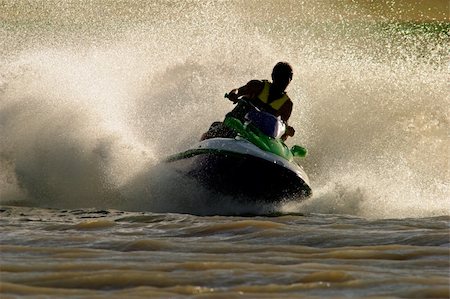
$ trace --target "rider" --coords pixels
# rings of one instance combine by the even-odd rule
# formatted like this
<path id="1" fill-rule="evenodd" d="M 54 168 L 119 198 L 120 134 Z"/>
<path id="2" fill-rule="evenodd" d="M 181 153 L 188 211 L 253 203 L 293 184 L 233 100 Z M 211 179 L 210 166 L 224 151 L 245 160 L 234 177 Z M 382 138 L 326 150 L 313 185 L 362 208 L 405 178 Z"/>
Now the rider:
<path id="1" fill-rule="evenodd" d="M 292 79 L 293 74 L 291 66 L 285 62 L 278 62 L 273 69 L 272 74 L 272 83 L 266 80 L 251 80 L 245 85 L 229 92 L 228 97 L 231 101 L 238 104 L 231 112 L 226 115 L 242 119 L 248 111 L 248 107 L 245 103 L 239 102 L 239 98 L 243 97 L 260 109 L 267 112 L 280 117 L 286 124 L 292 112 L 293 104 L 285 92 L 285 90 Z M 219 122 L 214 122 L 208 132 L 202 136 L 202 140 L 214 137 L 233 137 L 234 132 L 229 129 Z M 287 126 L 286 132 L 282 137 L 283 141 L 289 136 L 294 136 L 295 132 L 294 127 Z"/>

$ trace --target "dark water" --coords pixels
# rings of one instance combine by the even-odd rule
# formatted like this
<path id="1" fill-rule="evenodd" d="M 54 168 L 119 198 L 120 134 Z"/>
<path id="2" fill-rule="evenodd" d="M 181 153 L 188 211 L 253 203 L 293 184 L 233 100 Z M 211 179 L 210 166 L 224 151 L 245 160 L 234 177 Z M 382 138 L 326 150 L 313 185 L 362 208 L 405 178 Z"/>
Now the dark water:
<path id="1" fill-rule="evenodd" d="M 211 298 L 344 298 L 449 298 L 449 249 L 450 197 L 448 64 L 449 32 L 449 1 L 249 1 L 164 1 L 141 2 L 75 1 L 0 1 L 0 262 L 0 298 L 28 296 L 33 298 L 188 297 Z M 295 104 L 290 124 L 296 128 L 296 135 L 287 144 L 299 144 L 309 149 L 309 155 L 300 162 L 311 179 L 314 194 L 311 199 L 273 205 L 242 203 L 239 198 L 224 198 L 158 164 L 165 157 L 194 144 L 211 122 L 221 119 L 233 106 L 222 98 L 224 93 L 255 78 L 267 79 L 274 64 L 284 59 L 294 66 L 294 79 L 287 90 Z"/>

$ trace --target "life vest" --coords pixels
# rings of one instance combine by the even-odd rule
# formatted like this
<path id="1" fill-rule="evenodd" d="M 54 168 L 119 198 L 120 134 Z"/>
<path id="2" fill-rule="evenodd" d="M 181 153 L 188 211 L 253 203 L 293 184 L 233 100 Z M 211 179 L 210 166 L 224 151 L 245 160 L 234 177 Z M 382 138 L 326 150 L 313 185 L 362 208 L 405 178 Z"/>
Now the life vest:
<path id="1" fill-rule="evenodd" d="M 275 112 L 279 111 L 282 106 L 289 100 L 289 98 L 285 92 L 281 97 L 270 102 L 269 101 L 269 95 L 271 83 L 268 81 L 264 80 L 264 86 L 262 90 L 258 96 L 257 97 L 261 102 L 265 104 L 266 108 L 267 106 L 271 108 L 267 110 L 272 110 Z"/>

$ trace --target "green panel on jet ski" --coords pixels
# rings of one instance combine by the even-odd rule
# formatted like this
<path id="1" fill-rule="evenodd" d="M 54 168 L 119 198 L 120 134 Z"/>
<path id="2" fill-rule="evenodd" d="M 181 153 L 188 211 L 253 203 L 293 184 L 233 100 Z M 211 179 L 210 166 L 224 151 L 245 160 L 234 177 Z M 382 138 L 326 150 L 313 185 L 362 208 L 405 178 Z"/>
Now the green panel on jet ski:
<path id="1" fill-rule="evenodd" d="M 259 129 L 254 126 L 250 125 L 245 125 L 239 120 L 235 118 L 229 116 L 225 118 L 224 123 L 227 126 L 233 129 L 240 135 L 258 147 L 263 150 L 274 154 L 284 158 L 289 161 L 293 161 L 293 156 L 304 157 L 307 153 L 306 149 L 300 146 L 296 145 L 291 150 L 286 146 L 282 140 L 273 138 L 266 135 L 262 133 Z"/>

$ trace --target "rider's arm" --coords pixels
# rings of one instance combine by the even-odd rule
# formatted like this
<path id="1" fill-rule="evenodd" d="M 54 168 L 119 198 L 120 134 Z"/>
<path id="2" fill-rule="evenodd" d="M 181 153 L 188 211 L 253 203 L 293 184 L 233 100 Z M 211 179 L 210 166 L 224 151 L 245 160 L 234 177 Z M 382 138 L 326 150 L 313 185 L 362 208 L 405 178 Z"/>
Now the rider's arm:
<path id="1" fill-rule="evenodd" d="M 288 119 L 289 119 L 292 112 L 293 106 L 293 104 L 291 100 L 290 100 L 284 104 L 279 111 L 281 118 L 286 124 L 287 126 L 285 134 L 282 137 L 283 140 L 286 140 L 288 136 L 294 136 L 295 132 L 295 129 L 292 127 L 288 125 Z"/>
<path id="2" fill-rule="evenodd" d="M 287 123 L 291 115 L 293 107 L 293 104 L 291 100 L 289 100 L 280 108 L 279 112 L 279 116 L 280 114 L 282 120 L 286 123 Z"/>
<path id="3" fill-rule="evenodd" d="M 258 95 L 261 91 L 263 87 L 263 82 L 258 80 L 251 80 L 245 85 L 239 88 L 233 90 L 229 92 L 228 97 L 229 99 L 235 103 L 237 102 L 239 97 L 243 96 L 248 98 L 251 99 Z"/>

